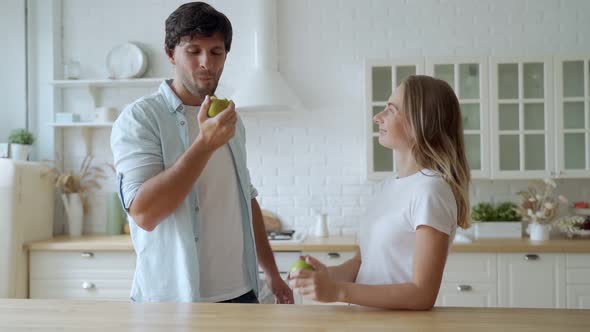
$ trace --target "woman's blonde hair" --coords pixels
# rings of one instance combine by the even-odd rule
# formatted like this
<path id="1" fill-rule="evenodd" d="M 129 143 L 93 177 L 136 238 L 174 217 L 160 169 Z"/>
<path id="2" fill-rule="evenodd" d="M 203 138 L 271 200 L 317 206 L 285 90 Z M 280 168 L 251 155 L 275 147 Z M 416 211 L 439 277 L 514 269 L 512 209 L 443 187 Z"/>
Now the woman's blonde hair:
<path id="1" fill-rule="evenodd" d="M 452 88 L 444 81 L 427 76 L 413 75 L 403 81 L 403 110 L 409 128 L 407 128 L 410 135 L 410 145 L 413 156 L 419 166 L 433 171 L 442 177 L 451 187 L 457 204 L 457 220 L 458 226 L 465 228 L 469 227 L 469 212 L 470 208 L 469 197 L 470 171 L 465 153 L 464 137 L 461 112 L 459 102 Z"/>

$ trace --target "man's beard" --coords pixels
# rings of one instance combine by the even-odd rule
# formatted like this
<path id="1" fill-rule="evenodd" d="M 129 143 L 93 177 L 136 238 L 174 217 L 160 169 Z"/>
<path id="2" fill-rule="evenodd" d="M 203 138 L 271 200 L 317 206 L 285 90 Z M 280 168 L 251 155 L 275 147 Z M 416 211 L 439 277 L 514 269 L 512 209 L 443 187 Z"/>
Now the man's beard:
<path id="1" fill-rule="evenodd" d="M 197 96 L 203 99 L 204 99 L 206 95 L 213 96 L 215 92 L 219 82 L 218 78 L 214 78 L 214 83 L 212 87 L 200 87 L 199 88 L 198 83 L 194 83 L 190 80 L 186 78 L 184 78 L 184 82 L 183 83 L 185 87 L 192 95 Z"/>

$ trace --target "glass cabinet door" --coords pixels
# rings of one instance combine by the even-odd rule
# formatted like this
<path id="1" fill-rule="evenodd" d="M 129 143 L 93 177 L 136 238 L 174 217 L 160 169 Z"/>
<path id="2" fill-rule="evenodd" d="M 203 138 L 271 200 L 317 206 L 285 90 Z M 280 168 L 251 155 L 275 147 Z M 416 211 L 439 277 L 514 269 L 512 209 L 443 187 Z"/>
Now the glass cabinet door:
<path id="1" fill-rule="evenodd" d="M 460 103 L 464 133 L 464 140 L 467 159 L 474 178 L 489 178 L 489 164 L 487 140 L 488 132 L 487 93 L 487 65 L 485 59 L 475 58 L 434 58 L 427 60 L 427 74 L 447 82 L 455 91 Z"/>
<path id="2" fill-rule="evenodd" d="M 590 56 L 585 58 L 581 57 L 577 59 L 557 59 L 555 64 L 557 68 L 557 104 L 558 174 L 565 177 L 571 176 L 573 177 L 590 175 L 590 112 L 589 108 L 590 98 Z"/>
<path id="3" fill-rule="evenodd" d="M 553 169 L 553 165 L 548 163 L 552 154 L 551 144 L 550 129 L 553 124 L 553 120 L 548 118 L 551 102 L 551 94 L 548 88 L 550 70 L 549 69 L 550 62 L 545 60 L 506 61 L 494 62 L 493 69 L 493 109 L 494 169 L 494 177 L 535 177 L 544 176 Z"/>
<path id="4" fill-rule="evenodd" d="M 390 175 L 395 171 L 393 151 L 379 144 L 379 128 L 373 121 L 373 117 L 384 109 L 389 98 L 395 88 L 408 76 L 423 73 L 423 64 L 421 59 L 413 59 L 399 61 L 375 63 L 367 63 L 367 90 L 368 102 L 366 115 L 367 141 L 368 156 L 367 163 L 368 177 L 375 179 L 383 178 Z"/>

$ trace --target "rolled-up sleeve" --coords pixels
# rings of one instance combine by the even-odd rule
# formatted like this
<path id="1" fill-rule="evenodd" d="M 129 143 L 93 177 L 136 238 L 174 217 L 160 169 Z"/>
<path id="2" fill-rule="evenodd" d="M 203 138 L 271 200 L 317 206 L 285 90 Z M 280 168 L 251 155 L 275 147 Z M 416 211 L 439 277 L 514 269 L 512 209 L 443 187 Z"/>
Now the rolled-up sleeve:
<path id="1" fill-rule="evenodd" d="M 113 126 L 111 137 L 111 144 L 117 176 L 117 182 L 119 195 L 124 209 L 128 212 L 138 190 L 143 183 L 164 170 L 164 166 L 160 136 L 158 132 L 158 128 L 155 121 L 150 121 L 149 114 L 138 105 L 134 104 L 127 107 L 121 114 Z"/>
<path id="2" fill-rule="evenodd" d="M 246 138 L 245 127 L 241 118 L 238 117 L 237 125 L 237 129 L 239 132 L 239 136 L 242 140 L 241 144 L 242 144 L 244 164 L 242 165 L 247 165 L 247 159 Z M 249 186 L 250 196 L 251 199 L 258 197 L 258 192 L 252 183 L 250 174 L 249 169 L 245 166 L 245 172 Z"/>

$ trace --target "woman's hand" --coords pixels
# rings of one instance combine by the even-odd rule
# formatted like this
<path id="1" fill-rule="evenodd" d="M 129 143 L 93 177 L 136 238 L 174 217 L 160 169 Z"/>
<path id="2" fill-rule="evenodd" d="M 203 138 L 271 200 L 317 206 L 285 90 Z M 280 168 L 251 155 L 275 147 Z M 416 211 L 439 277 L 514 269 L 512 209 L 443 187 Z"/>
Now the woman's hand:
<path id="1" fill-rule="evenodd" d="M 341 284 L 334 281 L 330 276 L 327 267 L 316 259 L 310 256 L 306 256 L 304 259 L 309 264 L 314 267 L 315 271 L 305 270 L 298 270 L 289 275 L 289 284 L 293 289 L 293 290 L 306 297 L 319 302 L 336 302 L 343 301 L 343 294 Z"/>

